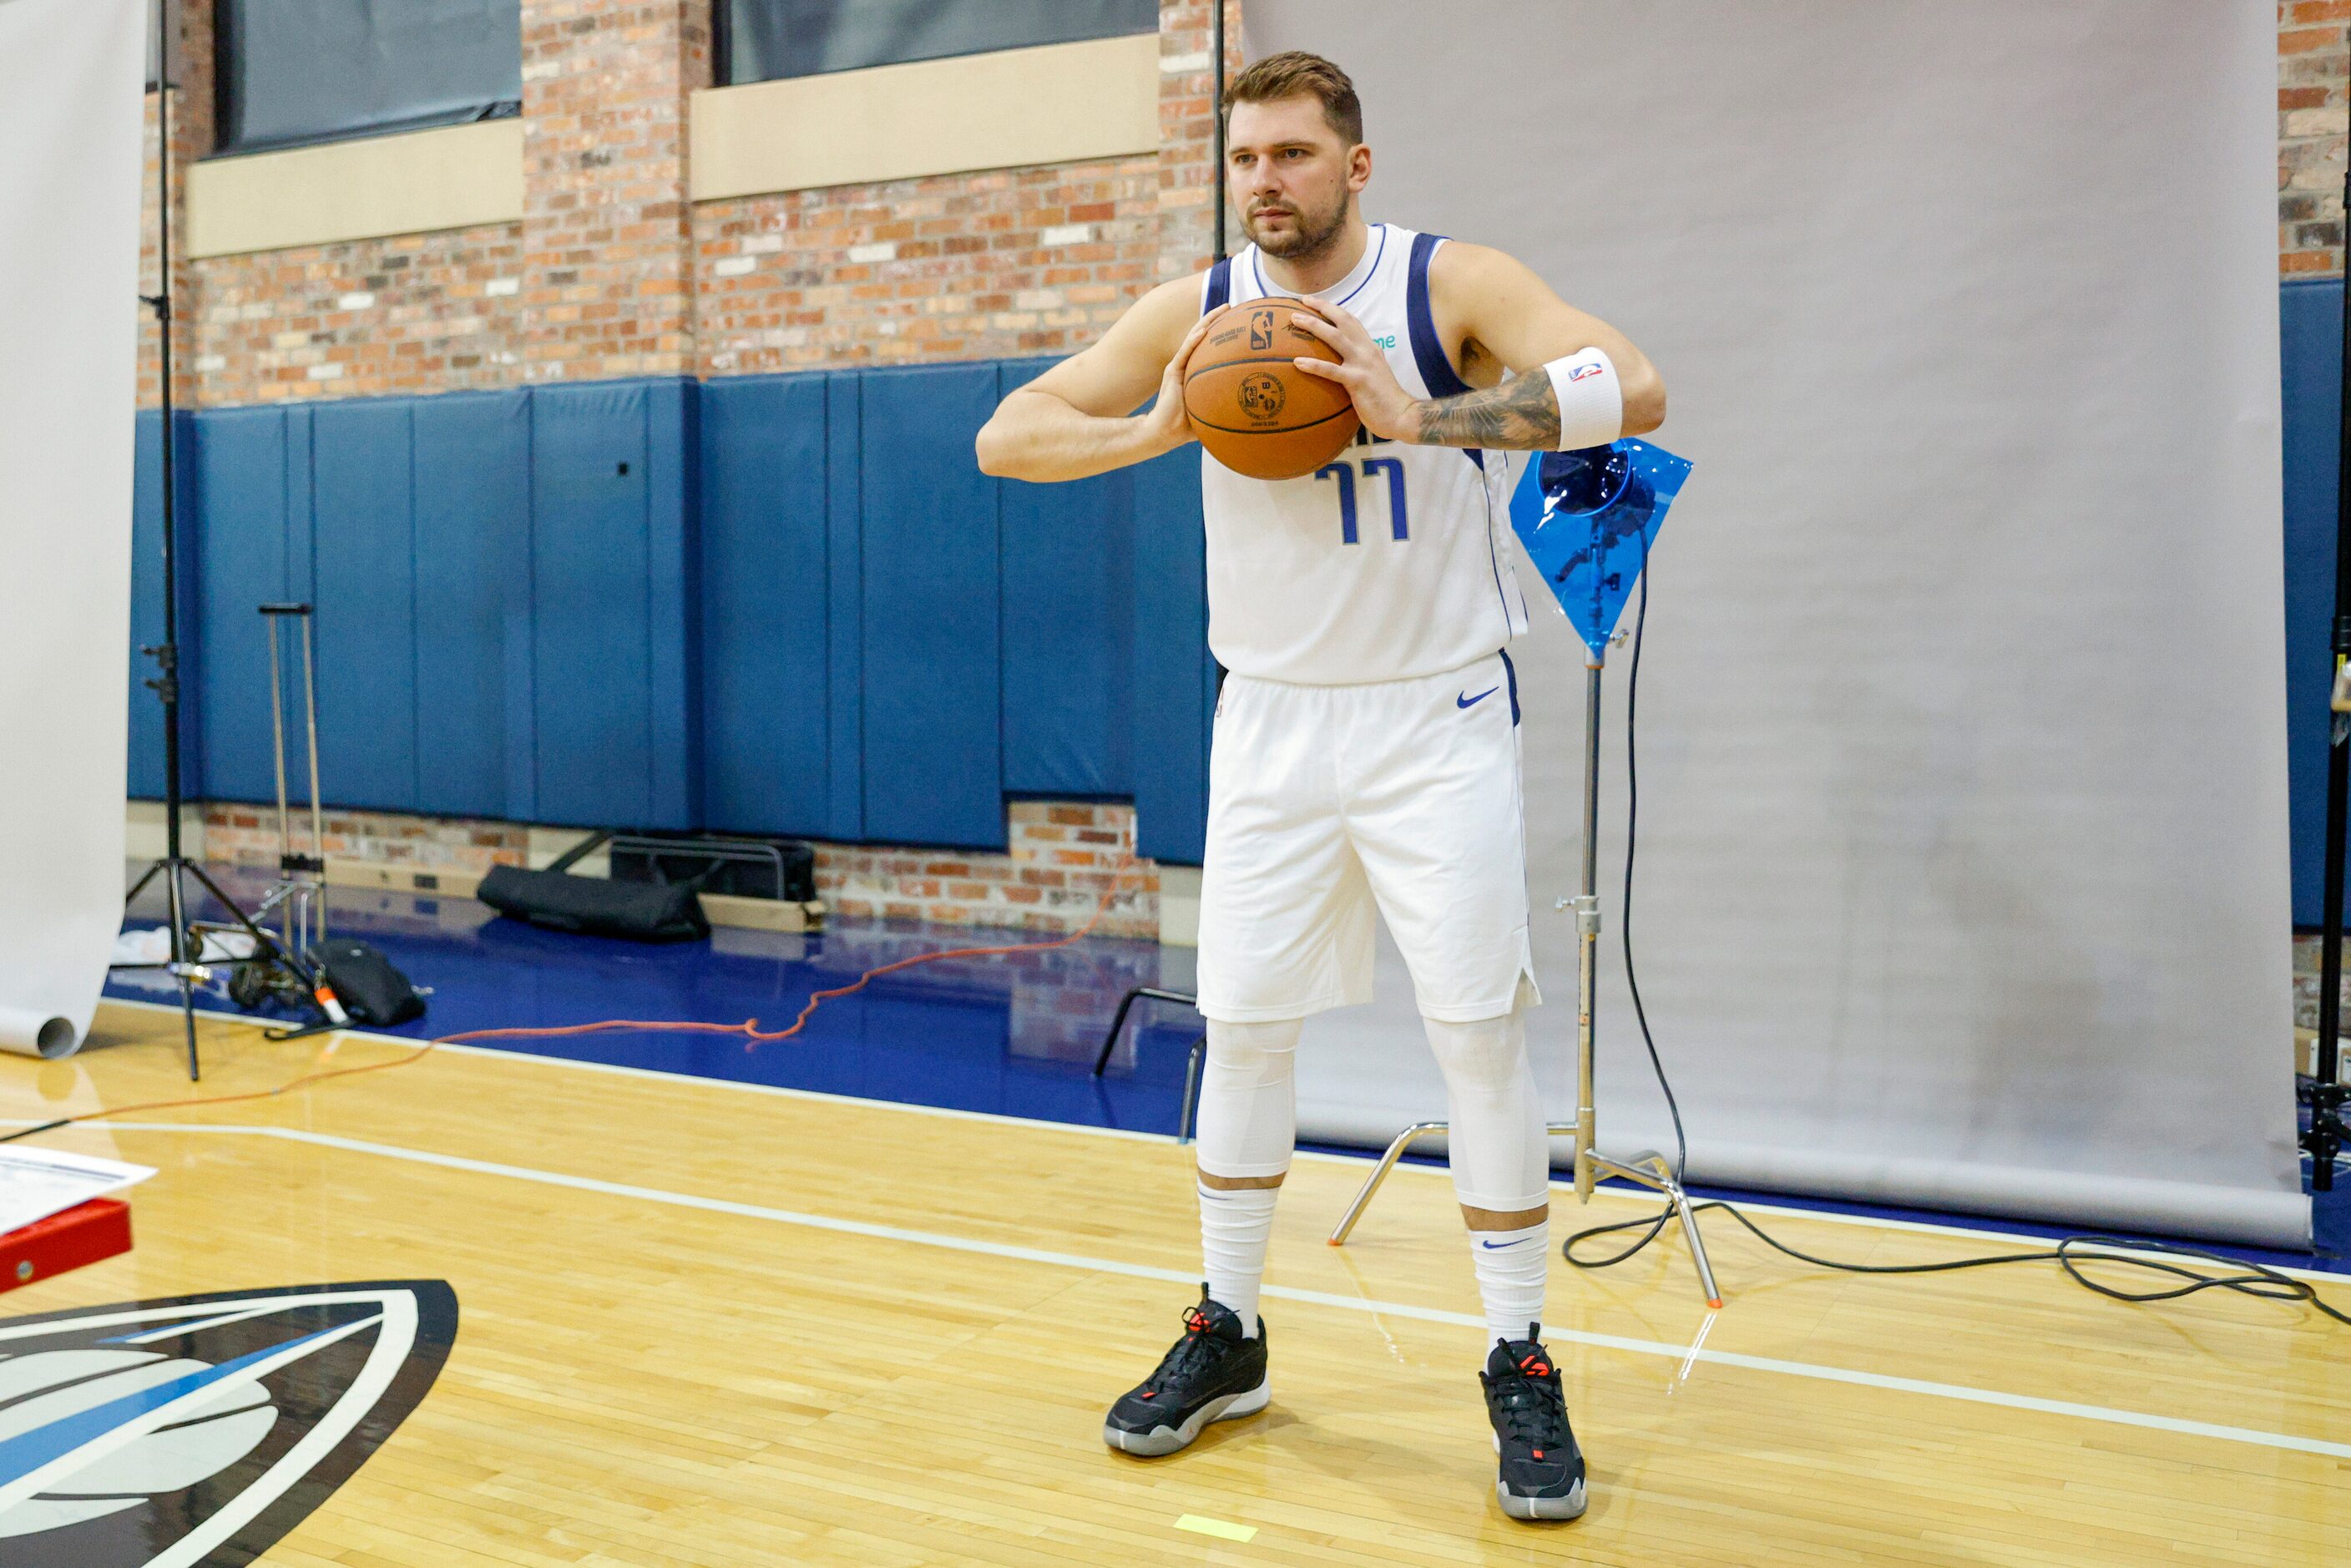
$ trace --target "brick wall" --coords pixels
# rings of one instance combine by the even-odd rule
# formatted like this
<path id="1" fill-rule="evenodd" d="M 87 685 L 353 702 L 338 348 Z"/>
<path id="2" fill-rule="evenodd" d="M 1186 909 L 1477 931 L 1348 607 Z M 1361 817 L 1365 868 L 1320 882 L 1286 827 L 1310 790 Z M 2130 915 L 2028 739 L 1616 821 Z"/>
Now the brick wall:
<path id="1" fill-rule="evenodd" d="M 1093 929 L 1099 936 L 1154 939 L 1160 935 L 1161 872 L 1155 862 L 1134 856 L 1135 813 L 1125 804 L 1016 801 L 1007 805 L 1008 852 L 996 853 L 817 842 L 815 872 L 818 895 L 843 918 L 899 920 L 1055 932 L 1073 930 L 1091 920 L 1107 893 L 1117 890 Z M 336 810 L 324 813 L 324 852 L 328 857 L 480 876 L 495 865 L 527 865 L 533 862 L 533 830 L 522 823 Z M 214 803 L 204 810 L 205 858 L 241 866 L 275 867 L 280 851 L 275 809 L 243 803 Z M 308 814 L 297 810 L 292 837 L 298 852 L 309 848 Z"/>
<path id="2" fill-rule="evenodd" d="M 1015 801 L 1008 806 L 1008 853 L 1000 856 L 874 847 L 819 845 L 817 871 L 819 894 L 843 915 L 911 919 L 983 925 L 1070 929 L 1090 918 L 1134 852 L 1134 811 L 1125 805 Z M 1155 863 L 1138 859 L 1095 929 L 1100 935 L 1154 937 L 1159 931 L 1159 873 Z"/>
<path id="3" fill-rule="evenodd" d="M 519 223 L 180 263 L 177 400 L 184 406 L 232 406 L 290 399 L 410 393 L 645 374 L 706 374 L 1065 352 L 1082 343 L 1155 283 L 1203 267 L 1211 249 L 1209 0 L 1162 0 L 1161 152 L 1152 156 L 895 182 L 694 204 L 686 197 L 689 94 L 711 82 L 709 0 L 526 0 L 522 7 L 526 214 Z M 211 8 L 180 7 L 187 63 L 172 108 L 179 167 L 213 146 Z M 152 403 L 152 327 L 149 327 L 141 402 Z M 1238 0 L 1233 0 L 1228 43 L 1238 57 Z"/>
<path id="4" fill-rule="evenodd" d="M 1032 169 L 940 176 L 705 203 L 694 209 L 699 370 L 706 375 L 1069 352 L 1085 344 L 1151 286 L 1205 267 L 1211 255 L 1209 7 L 1206 0 L 1166 0 L 1161 8 L 1161 147 L 1158 154 Z"/>
<path id="5" fill-rule="evenodd" d="M 2280 267 L 2283 275 L 2340 275 L 2343 269 L 2344 220 L 2342 199 L 2346 152 L 2346 69 L 2351 68 L 2351 48 L 2346 48 L 2346 32 L 2351 30 L 2351 0 L 2281 0 L 2279 6 L 2279 183 Z"/>

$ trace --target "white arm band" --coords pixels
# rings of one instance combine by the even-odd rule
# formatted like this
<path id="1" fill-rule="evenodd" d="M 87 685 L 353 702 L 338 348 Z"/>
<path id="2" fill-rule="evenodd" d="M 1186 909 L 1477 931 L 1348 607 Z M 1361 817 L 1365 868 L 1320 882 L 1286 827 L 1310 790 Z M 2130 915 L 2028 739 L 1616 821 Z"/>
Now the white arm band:
<path id="1" fill-rule="evenodd" d="M 1560 436 L 1557 450 L 1569 451 L 1608 444 L 1621 437 L 1623 426 L 1623 397 L 1621 381 L 1610 358 L 1598 348 L 1590 348 L 1544 365 L 1559 408 Z"/>

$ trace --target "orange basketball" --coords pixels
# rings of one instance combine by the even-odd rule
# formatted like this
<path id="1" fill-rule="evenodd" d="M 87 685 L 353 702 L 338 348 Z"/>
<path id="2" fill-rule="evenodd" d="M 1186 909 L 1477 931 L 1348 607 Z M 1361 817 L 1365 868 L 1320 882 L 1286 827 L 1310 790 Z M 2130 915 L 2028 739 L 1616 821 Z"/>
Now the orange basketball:
<path id="1" fill-rule="evenodd" d="M 1335 361 L 1337 353 L 1293 319 L 1311 313 L 1311 307 L 1293 299 L 1264 298 L 1232 308 L 1197 347 L 1186 368 L 1183 400 L 1189 427 L 1214 458 L 1249 478 L 1275 480 L 1302 476 L 1327 464 L 1351 442 L 1361 423 L 1343 385 L 1300 371 L 1292 361 L 1303 356 Z"/>

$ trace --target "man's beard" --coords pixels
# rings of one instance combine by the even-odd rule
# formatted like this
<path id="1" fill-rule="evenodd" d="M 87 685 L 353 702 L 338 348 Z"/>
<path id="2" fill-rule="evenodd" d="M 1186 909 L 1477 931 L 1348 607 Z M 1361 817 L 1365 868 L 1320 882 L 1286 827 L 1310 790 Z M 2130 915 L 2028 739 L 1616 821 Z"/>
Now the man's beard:
<path id="1" fill-rule="evenodd" d="M 1348 198 L 1343 193 L 1326 214 L 1318 215 L 1301 208 L 1285 206 L 1278 210 L 1290 214 L 1293 222 L 1288 233 L 1269 237 L 1260 233 L 1252 214 L 1245 210 L 1243 225 L 1250 239 L 1267 255 L 1287 261 L 1300 262 L 1316 259 L 1334 247 L 1343 232 L 1348 210 Z"/>

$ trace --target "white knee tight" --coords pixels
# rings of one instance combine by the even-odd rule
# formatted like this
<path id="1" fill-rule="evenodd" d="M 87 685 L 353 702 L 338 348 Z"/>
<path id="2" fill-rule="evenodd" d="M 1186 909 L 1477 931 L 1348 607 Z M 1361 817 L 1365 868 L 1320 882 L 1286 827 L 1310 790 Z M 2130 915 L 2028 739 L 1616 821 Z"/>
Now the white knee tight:
<path id="1" fill-rule="evenodd" d="M 1211 1176 L 1231 1178 L 1277 1176 L 1288 1171 L 1295 1139 L 1295 1050 L 1301 1034 L 1301 1019 L 1254 1023 L 1208 1022 L 1206 1056 L 1196 1121 L 1196 1159 L 1199 1169 Z"/>
<path id="2" fill-rule="evenodd" d="M 1515 1212 L 1545 1206 L 1549 1193 L 1549 1145 L 1544 1116 L 1527 1050 L 1522 1010 L 1499 1017 L 1463 1023 L 1424 1019 L 1426 1032 L 1447 1085 L 1449 1158 L 1458 1198 L 1463 1204 L 1488 1210 Z"/>

